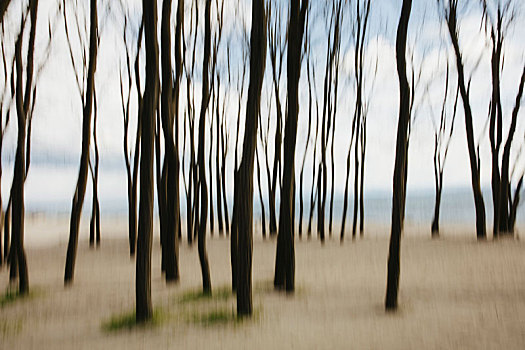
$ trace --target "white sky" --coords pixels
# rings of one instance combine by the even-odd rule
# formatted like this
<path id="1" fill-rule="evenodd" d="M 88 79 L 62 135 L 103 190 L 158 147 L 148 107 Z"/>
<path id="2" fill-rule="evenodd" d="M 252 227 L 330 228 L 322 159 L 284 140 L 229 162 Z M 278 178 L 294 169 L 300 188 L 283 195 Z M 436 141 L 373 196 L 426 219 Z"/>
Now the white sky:
<path id="1" fill-rule="evenodd" d="M 33 163 L 28 180 L 26 197 L 35 201 L 43 197 L 56 196 L 70 199 L 74 192 L 81 140 L 81 106 L 65 38 L 63 20 L 59 17 L 53 37 L 51 55 L 39 82 L 33 129 Z M 368 65 L 378 57 L 378 73 L 370 101 L 365 181 L 366 191 L 391 191 L 398 109 L 398 83 L 395 62 L 394 40 L 401 1 L 372 1 L 372 29 L 367 46 Z M 101 0 L 99 14 L 101 37 L 96 77 L 99 117 L 98 131 L 102 165 L 100 182 L 102 198 L 125 198 L 125 178 L 122 148 L 123 129 L 118 75 L 119 63 L 124 51 L 121 33 L 123 25 L 121 12 L 116 0 Z M 409 39 L 416 62 L 424 60 L 423 85 L 432 78 L 430 102 L 438 112 L 443 87 L 444 71 L 443 60 L 451 50 L 448 35 L 440 26 L 433 1 L 415 1 L 409 29 Z M 489 55 L 484 33 L 480 31 L 480 12 L 474 9 L 463 13 L 461 19 L 460 39 L 468 74 L 481 53 L 481 64 L 472 77 L 471 101 L 473 107 L 475 133 L 479 139 L 487 114 L 491 89 Z M 348 72 L 353 54 L 349 28 L 351 16 L 348 12 L 343 29 L 343 61 L 335 136 L 335 183 L 337 192 L 343 192 L 351 120 L 354 100 L 353 84 Z M 433 129 L 428 108 L 422 105 L 414 123 L 409 153 L 408 189 L 432 190 L 434 185 L 433 164 Z M 525 60 L 525 23 L 522 10 L 505 42 L 505 64 L 502 80 L 505 133 L 508 127 L 520 76 Z M 460 101 L 454 134 L 444 175 L 445 188 L 470 187 L 470 175 L 462 105 Z M 232 61 L 232 70 L 237 73 L 240 68 L 240 29 L 243 22 L 249 29 L 251 5 L 247 0 L 225 0 L 224 38 L 229 37 L 235 57 Z M 312 35 L 318 94 L 321 99 L 326 45 L 326 27 L 319 7 L 325 0 L 312 1 L 316 22 Z M 220 93 L 228 98 L 227 117 L 230 134 L 227 184 L 232 189 L 233 154 L 238 103 L 234 85 L 228 90 L 223 82 Z M 305 146 L 308 104 L 306 72 L 303 68 L 300 85 L 300 107 L 296 170 L 298 176 Z M 40 58 L 47 39 L 49 19 L 54 17 L 57 5 L 55 0 L 40 0 L 37 41 L 37 62 Z M 8 190 L 15 147 L 16 125 L 12 122 L 6 134 L 3 155 L 4 163 L 3 192 Z M 19 0 L 9 7 L 6 23 L 7 43 L 11 45 L 18 30 L 20 11 Z M 488 186 L 490 181 L 490 150 L 487 135 L 481 135 L 481 158 L 482 186 Z M 202 60 L 202 37 L 197 41 L 196 107 L 200 106 L 200 81 Z M 268 60 L 262 100 L 264 121 L 266 120 L 271 67 Z M 226 81 L 226 38 L 219 52 L 218 68 Z M 524 143 L 523 109 L 520 113 L 514 150 Z M 133 89 L 131 133 L 133 139 L 136 117 L 136 98 Z M 124 1 L 135 15 L 140 14 L 140 0 Z M 311 178 L 311 154 L 306 162 L 305 183 L 309 190 Z M 77 35 L 72 35 L 76 58 L 80 60 L 80 47 Z M 138 23 L 135 19 L 129 32 L 130 38 L 136 35 Z M 451 60 L 452 90 L 455 86 L 455 66 Z M 283 72 L 281 101 L 285 101 L 285 72 Z M 269 139 L 273 139 L 275 115 L 273 110 Z M 183 88 L 181 112 L 185 107 L 186 96 Z M 186 28 L 189 27 L 189 7 L 187 3 Z M 263 192 L 267 191 L 263 170 Z M 244 118 L 244 99 L 240 117 Z M 85 7 L 88 0 L 78 0 Z M 112 10 L 102 10 L 108 3 Z M 204 11 L 200 0 L 201 18 Z M 272 145 L 270 159 L 274 159 Z M 72 9 L 68 7 L 71 21 Z M 239 142 L 242 148 L 242 133 Z M 12 120 L 16 118 L 13 109 Z"/>

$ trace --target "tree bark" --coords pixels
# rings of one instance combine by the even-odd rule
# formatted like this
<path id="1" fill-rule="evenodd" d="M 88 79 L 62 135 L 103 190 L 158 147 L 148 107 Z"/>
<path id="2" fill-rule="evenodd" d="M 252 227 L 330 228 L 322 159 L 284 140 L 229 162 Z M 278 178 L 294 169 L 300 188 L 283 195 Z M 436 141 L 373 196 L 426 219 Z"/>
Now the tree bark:
<path id="1" fill-rule="evenodd" d="M 151 292 L 151 257 L 153 222 L 153 196 L 154 192 L 153 185 L 153 145 L 155 118 L 155 111 L 158 104 L 159 75 L 158 68 L 157 17 L 157 5 L 155 1 L 143 0 L 143 17 L 146 52 L 146 83 L 143 102 L 142 121 L 141 153 L 140 166 L 140 191 L 139 214 L 136 267 L 136 281 L 135 285 L 136 297 L 136 321 L 140 323 L 151 319 L 152 315 Z"/>
<path id="2" fill-rule="evenodd" d="M 385 305 L 387 311 L 397 309 L 398 300 L 399 278 L 400 270 L 400 247 L 401 233 L 403 229 L 403 216 L 402 212 L 406 198 L 404 183 L 406 169 L 407 149 L 407 130 L 410 117 L 410 87 L 407 79 L 406 66 L 406 49 L 408 26 L 412 4 L 412 0 L 403 0 L 401 13 L 397 31 L 396 46 L 396 54 L 397 68 L 399 79 L 400 97 L 400 101 L 395 163 L 393 181 L 393 194 L 391 235 L 389 249 L 388 266 L 387 287 Z"/>
<path id="3" fill-rule="evenodd" d="M 165 148 L 164 166 L 166 170 L 165 182 L 165 233 L 163 249 L 163 256 L 165 253 L 165 262 L 166 282 L 174 282 L 179 280 L 178 255 L 179 215 L 179 166 L 177 138 L 178 134 L 174 137 L 175 114 L 178 118 L 178 102 L 174 103 L 174 98 L 178 98 L 178 88 L 181 74 L 180 39 L 181 34 L 180 11 L 184 10 L 183 0 L 178 0 L 178 5 L 177 16 L 175 51 L 179 62 L 176 62 L 176 77 L 177 91 L 175 91 L 172 79 L 171 48 L 171 14 L 172 0 L 163 0 L 161 31 L 162 71 L 161 114 Z"/>
<path id="4" fill-rule="evenodd" d="M 89 59 L 87 75 L 86 97 L 83 106 L 82 141 L 80 164 L 77 183 L 73 199 L 70 220 L 70 233 L 67 252 L 65 269 L 64 282 L 66 285 L 73 282 L 80 221 L 87 181 L 91 132 L 91 119 L 93 104 L 93 100 L 95 85 L 95 74 L 97 61 L 98 41 L 98 33 L 97 0 L 90 0 L 90 23 L 89 46 Z"/>
<path id="5" fill-rule="evenodd" d="M 235 186 L 237 194 L 234 205 L 237 221 L 236 229 L 238 237 L 237 290 L 237 312 L 239 316 L 249 316 L 253 313 L 252 300 L 252 261 L 253 239 L 253 181 L 254 159 L 257 143 L 257 131 L 260 108 L 261 91 L 264 75 L 266 56 L 266 12 L 263 0 L 252 0 L 252 20 L 250 58 L 250 78 L 246 111 L 245 127 L 242 158 L 235 182 Z"/>
<path id="6" fill-rule="evenodd" d="M 449 6 L 446 20 L 448 29 L 456 57 L 456 63 L 458 75 L 458 82 L 463 103 L 465 115 L 465 121 L 469 156 L 471 172 L 471 180 L 476 212 L 476 234 L 478 239 L 486 239 L 486 217 L 484 204 L 480 186 L 479 163 L 474 141 L 472 113 L 468 91 L 465 80 L 464 67 L 461 52 L 459 46 L 457 22 L 457 3 L 449 0 Z"/>
<path id="7" fill-rule="evenodd" d="M 198 160 L 199 190 L 201 198 L 200 209 L 200 219 L 198 227 L 198 245 L 199 257 L 201 268 L 203 288 L 203 293 L 211 293 L 211 285 L 208 260 L 206 249 L 206 227 L 208 204 L 205 164 L 205 135 L 206 113 L 210 98 L 209 83 L 209 66 L 211 39 L 210 14 L 211 0 L 206 0 L 205 5 L 205 25 L 204 48 L 203 64 L 202 97 L 199 124 L 198 147 Z"/>
<path id="8" fill-rule="evenodd" d="M 285 289 L 289 292 L 293 292 L 295 287 L 295 262 L 294 239 L 294 212 L 295 154 L 297 131 L 297 122 L 299 110 L 298 89 L 301 67 L 301 50 L 303 38 L 305 18 L 309 0 L 292 0 L 290 4 L 289 38 L 287 63 L 288 97 L 287 116 L 285 124 L 283 171 L 283 180 L 281 190 L 281 195 L 276 259 L 274 279 L 274 285 L 276 289 Z"/>

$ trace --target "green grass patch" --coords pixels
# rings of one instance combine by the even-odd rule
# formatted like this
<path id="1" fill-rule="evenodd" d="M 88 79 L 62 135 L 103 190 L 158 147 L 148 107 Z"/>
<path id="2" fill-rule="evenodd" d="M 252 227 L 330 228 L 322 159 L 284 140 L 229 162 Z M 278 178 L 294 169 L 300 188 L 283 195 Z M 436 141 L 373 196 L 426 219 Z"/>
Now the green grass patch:
<path id="1" fill-rule="evenodd" d="M 0 296 L 0 308 L 2 308 L 6 306 L 14 303 L 20 300 L 27 300 L 31 299 L 40 294 L 41 294 L 41 292 L 35 289 L 34 290 L 30 290 L 29 293 L 23 294 L 19 293 L 17 288 L 13 287 L 8 287 L 8 288 L 5 292 L 5 293 Z"/>
<path id="2" fill-rule="evenodd" d="M 208 311 L 200 313 L 196 313 L 192 314 L 192 322 L 198 324 L 206 326 L 210 326 L 227 324 L 236 321 L 236 317 L 233 310 L 226 307 L 221 307 Z"/>
<path id="3" fill-rule="evenodd" d="M 118 315 L 112 316 L 109 320 L 102 323 L 102 329 L 107 332 L 115 332 L 125 330 L 131 330 L 137 327 L 154 327 L 160 325 L 164 319 L 164 315 L 160 309 L 155 309 L 153 312 L 153 316 L 151 320 L 143 323 L 136 323 L 136 312 L 134 311 Z"/>
<path id="4" fill-rule="evenodd" d="M 205 293 L 201 290 L 191 290 L 186 292 L 182 294 L 179 299 L 179 303 L 184 304 L 210 300 L 219 301 L 226 301 L 234 296 L 231 290 L 231 287 L 227 286 L 223 286 L 212 290 L 212 293 Z"/>

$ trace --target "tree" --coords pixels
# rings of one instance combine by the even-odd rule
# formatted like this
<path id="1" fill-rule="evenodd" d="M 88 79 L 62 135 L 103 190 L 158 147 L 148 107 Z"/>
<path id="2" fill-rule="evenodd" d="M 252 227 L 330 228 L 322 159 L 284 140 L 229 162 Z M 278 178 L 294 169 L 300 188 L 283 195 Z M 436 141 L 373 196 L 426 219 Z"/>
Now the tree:
<path id="1" fill-rule="evenodd" d="M 459 44 L 458 11 L 457 13 L 458 0 L 437 0 L 440 10 L 441 16 L 446 23 L 456 58 L 456 65 L 458 77 L 458 83 L 464 109 L 467 140 L 471 172 L 471 180 L 476 212 L 476 234 L 478 239 L 486 239 L 486 220 L 485 209 L 480 184 L 480 166 L 479 155 L 476 149 L 474 138 L 472 111 L 470 101 L 470 79 L 467 84 L 465 77 L 465 71 L 462 53 Z"/>
<path id="2" fill-rule="evenodd" d="M 180 216 L 179 189 L 179 167 L 178 144 L 178 117 L 180 77 L 182 72 L 181 47 L 182 23 L 182 16 L 184 9 L 184 2 L 180 0 L 178 2 L 176 31 L 175 36 L 175 47 L 176 61 L 175 84 L 172 79 L 171 48 L 171 14 L 172 0 L 164 0 L 162 10 L 161 37 L 162 63 L 161 118 L 165 149 L 161 180 L 161 190 L 158 197 L 165 202 L 162 205 L 165 215 L 160 219 L 164 222 L 163 233 L 162 252 L 166 281 L 171 282 L 179 280 L 178 259 L 178 240 L 180 225 L 179 220 Z"/>
<path id="3" fill-rule="evenodd" d="M 89 162 L 89 167 L 92 179 L 92 185 L 93 189 L 92 194 L 92 211 L 90 221 L 90 236 L 89 241 L 90 247 L 93 247 L 95 240 L 98 248 L 100 244 L 100 208 L 98 196 L 99 163 L 99 154 L 97 134 L 97 118 L 98 120 L 96 90 L 94 94 L 93 129 L 94 159 L 94 166 L 92 160 L 91 156 Z"/>
<path id="4" fill-rule="evenodd" d="M 211 285 L 208 260 L 206 249 L 206 228 L 208 204 L 208 198 L 206 178 L 205 163 L 205 128 L 207 108 L 210 100 L 209 79 L 209 63 L 211 55 L 210 51 L 211 47 L 211 35 L 210 14 L 211 0 L 206 0 L 205 5 L 205 26 L 203 65 L 202 92 L 202 96 L 199 123 L 198 144 L 197 162 L 198 170 L 198 192 L 200 192 L 200 218 L 198 226 L 198 245 L 199 259 L 201 266 L 203 289 L 204 293 L 211 293 Z"/>
<path id="5" fill-rule="evenodd" d="M 37 20 L 38 0 L 31 0 L 29 3 L 29 12 L 31 24 L 29 36 L 25 77 L 25 89 L 23 84 L 24 76 L 22 60 L 22 49 L 24 30 L 26 19 L 25 14 L 22 18 L 20 32 L 15 44 L 15 64 L 16 74 L 15 99 L 18 125 L 17 142 L 12 189 L 11 188 L 12 206 L 12 222 L 13 226 L 12 231 L 12 246 L 15 253 L 11 258 L 16 260 L 16 264 L 11 259 L 12 267 L 18 266 L 19 288 L 19 294 L 27 294 L 29 290 L 28 270 L 26 256 L 24 249 L 24 216 L 25 212 L 24 203 L 24 186 L 29 159 L 26 153 L 30 151 L 26 148 L 27 126 L 27 122 L 33 109 L 36 96 L 36 89 L 33 89 L 34 63 L 34 52 Z"/>
<path id="6" fill-rule="evenodd" d="M 157 7 L 154 1 L 143 0 L 143 18 L 146 54 L 146 84 L 144 93 L 143 106 L 141 116 L 142 124 L 140 170 L 140 193 L 136 269 L 136 321 L 140 323 L 151 319 L 152 315 L 151 292 L 151 257 L 153 222 L 153 140 L 155 111 L 157 106 L 159 85 L 157 29 Z"/>
<path id="7" fill-rule="evenodd" d="M 318 202 L 318 236 L 323 244 L 325 237 L 325 220 L 326 202 L 328 190 L 328 180 L 327 149 L 329 146 L 330 135 L 332 130 L 332 142 L 336 132 L 331 128 L 335 128 L 335 115 L 336 117 L 339 72 L 340 30 L 342 15 L 342 1 L 338 0 L 332 2 L 327 11 L 328 29 L 328 39 L 325 66 L 325 72 L 323 92 L 322 118 L 321 127 L 321 171 L 317 176 L 322 176 L 322 180 L 320 189 Z M 332 151 L 331 167 L 332 173 L 332 186 L 330 202 L 329 233 L 331 236 L 331 220 L 333 216 L 333 200 L 334 170 L 335 168 Z"/>
<path id="8" fill-rule="evenodd" d="M 253 184 L 254 158 L 257 145 L 257 131 L 260 108 L 261 91 L 264 75 L 266 56 L 266 14 L 263 0 L 252 0 L 252 23 L 250 43 L 250 79 L 248 91 L 242 159 L 239 168 L 236 172 L 234 190 L 234 211 L 236 219 L 232 227 L 232 237 L 237 236 L 238 257 L 237 290 L 237 312 L 239 316 L 251 315 L 253 310 L 252 305 L 252 283 L 251 279 L 253 238 Z"/>
<path id="9" fill-rule="evenodd" d="M 491 68 L 492 90 L 489 112 L 489 136 L 492 158 L 492 175 L 491 180 L 493 204 L 493 234 L 496 238 L 500 233 L 505 234 L 512 233 L 510 222 L 510 212 L 512 208 L 512 196 L 510 188 L 509 172 L 510 154 L 517 123 L 516 119 L 520 108 L 521 96 L 523 92 L 523 82 L 525 74 L 525 69 L 520 82 L 515 105 L 511 118 L 511 123 L 505 139 L 503 133 L 503 109 L 501 99 L 501 77 L 505 58 L 504 45 L 508 30 L 513 26 L 518 9 L 515 1 L 501 2 L 503 1 L 492 2 L 481 0 L 483 12 L 482 21 L 491 46 Z"/>
<path id="10" fill-rule="evenodd" d="M 275 200 L 277 188 L 277 181 L 280 177 L 282 142 L 283 109 L 281 101 L 280 90 L 283 63 L 286 46 L 287 36 L 281 26 L 284 21 L 283 11 L 281 5 L 271 6 L 271 0 L 268 4 L 268 11 L 269 19 L 267 24 L 269 33 L 268 40 L 270 60 L 272 71 L 272 78 L 274 90 L 276 114 L 276 125 L 274 143 L 274 154 L 273 169 L 270 177 L 270 170 L 267 164 L 268 183 L 269 189 L 269 209 L 270 225 L 269 229 L 271 237 L 277 233 L 277 222 L 275 204 Z"/>
<path id="11" fill-rule="evenodd" d="M 403 229 L 403 213 L 405 206 L 406 196 L 405 179 L 407 152 L 407 141 L 408 143 L 407 131 L 410 118 L 410 88 L 407 77 L 406 58 L 406 50 L 408 27 L 412 4 L 412 0 L 403 0 L 400 18 L 397 31 L 396 44 L 396 60 L 399 79 L 400 97 L 400 101 L 395 160 L 393 182 L 392 219 L 388 261 L 388 266 L 387 287 L 385 304 L 386 310 L 395 310 L 397 307 L 399 283 L 400 265 L 400 247 L 401 233 Z"/>
<path id="12" fill-rule="evenodd" d="M 3 21 L 4 15 L 7 9 L 8 8 L 11 1 L 12 0 L 4 0 L 0 2 L 0 22 L 3 23 Z"/>
<path id="13" fill-rule="evenodd" d="M 135 73 L 135 83 L 138 101 L 138 110 L 137 127 L 133 154 L 129 149 L 129 135 L 130 107 L 131 93 L 133 82 L 133 77 L 130 53 L 130 48 L 127 41 L 127 36 L 128 18 L 129 14 L 124 13 L 124 23 L 123 38 L 126 56 L 125 76 L 127 77 L 127 91 L 124 90 L 124 81 L 122 73 L 122 68 L 119 70 L 120 74 L 120 84 L 121 102 L 123 117 L 124 130 L 123 147 L 127 178 L 128 214 L 128 230 L 130 253 L 131 258 L 135 255 L 137 231 L 137 196 L 138 172 L 140 153 L 140 146 L 141 124 L 140 111 L 142 107 L 142 92 L 140 86 L 140 75 L 139 64 L 140 50 L 143 32 L 143 25 L 141 24 L 138 34 L 137 44 L 134 67 Z"/>
<path id="14" fill-rule="evenodd" d="M 439 226 L 440 208 L 443 185 L 443 174 L 448 152 L 454 129 L 456 114 L 457 116 L 457 104 L 460 90 L 456 89 L 456 93 L 453 105 L 451 123 L 446 122 L 450 118 L 447 109 L 447 104 L 449 97 L 450 73 L 448 61 L 447 62 L 444 93 L 438 121 L 439 125 L 436 125 L 435 118 L 432 119 L 434 130 L 434 153 L 433 157 L 435 188 L 435 199 L 434 212 L 431 227 L 432 238 L 439 236 Z M 432 115 L 434 114 L 432 110 Z"/>
<path id="15" fill-rule="evenodd" d="M 74 57 L 71 41 L 69 37 L 68 22 L 66 14 L 66 2 L 63 0 L 63 11 L 65 30 L 72 64 L 75 75 L 78 90 L 82 101 L 83 114 L 82 121 L 82 142 L 80 164 L 77 183 L 74 196 L 73 195 L 70 223 L 70 233 L 66 259 L 64 281 L 66 285 L 73 281 L 79 230 L 80 220 L 87 182 L 90 147 L 91 129 L 91 118 L 93 107 L 93 99 L 95 87 L 95 75 L 97 60 L 98 42 L 98 31 L 97 0 L 90 0 L 90 16 L 88 65 L 86 78 L 86 68 L 82 69 L 82 77 L 80 78 L 78 74 L 78 67 L 77 62 Z M 77 19 L 77 33 L 80 33 L 80 25 Z M 82 57 L 86 57 L 85 47 L 82 47 L 83 53 Z M 82 64 L 86 64 L 85 59 Z"/>
<path id="16" fill-rule="evenodd" d="M 354 146 L 354 198 L 353 211 L 352 238 L 355 239 L 358 219 L 358 211 L 360 214 L 360 233 L 363 234 L 364 203 L 363 198 L 365 154 L 366 148 L 367 95 L 365 97 L 365 82 L 364 78 L 365 70 L 365 58 L 370 10 L 371 4 L 370 0 L 360 0 L 356 2 L 356 15 L 354 25 L 352 32 L 352 39 L 355 45 L 354 58 L 354 80 L 356 95 L 350 142 L 347 156 L 345 190 L 340 240 L 344 240 L 346 217 L 346 213 L 348 202 L 348 188 L 350 171 L 352 143 Z"/>
<path id="17" fill-rule="evenodd" d="M 14 87 L 10 82 L 10 81 L 14 83 L 14 69 L 14 55 L 12 58 L 7 56 L 4 43 L 5 42 L 6 32 L 1 25 L 1 40 L 0 45 L 3 73 L 2 77 L 3 79 L 2 83 L 3 89 L 0 95 L 0 156 L 2 153 L 4 135 L 10 120 L 10 114 L 14 91 Z M 8 230 L 4 230 L 4 237 L 3 258 L 2 256 L 1 233 L 4 229 L 4 225 L 6 218 L 2 203 L 1 188 L 0 190 L 0 266 L 2 266 L 3 262 L 7 262 L 9 253 L 9 237 Z M 0 180 L 2 176 L 2 162 L 0 157 Z M 7 70 L 12 70 L 10 75 Z M 13 76 L 10 80 L 9 75 Z"/>
<path id="18" fill-rule="evenodd" d="M 279 221 L 279 228 L 277 240 L 277 248 L 274 281 L 275 288 L 280 289 L 284 288 L 289 292 L 294 292 L 295 282 L 294 221 L 293 222 L 294 211 L 295 165 L 295 152 L 297 132 L 297 122 L 299 110 L 298 89 L 301 67 L 301 52 L 306 14 L 308 6 L 308 0 L 292 0 L 290 4 L 290 13 L 287 66 L 288 92 L 287 118 L 285 123 L 284 146 L 283 178 L 282 182 Z"/>

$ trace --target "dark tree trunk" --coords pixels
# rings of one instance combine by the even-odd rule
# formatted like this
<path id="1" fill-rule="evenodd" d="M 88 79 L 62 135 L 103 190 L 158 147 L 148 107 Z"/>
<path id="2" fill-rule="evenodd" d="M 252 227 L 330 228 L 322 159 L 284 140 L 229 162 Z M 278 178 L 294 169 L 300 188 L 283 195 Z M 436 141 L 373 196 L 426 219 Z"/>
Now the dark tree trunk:
<path id="1" fill-rule="evenodd" d="M 158 104 L 158 90 L 159 86 L 157 28 L 157 4 L 153 1 L 143 0 L 143 17 L 146 53 L 146 83 L 141 117 L 142 121 L 141 153 L 140 166 L 140 193 L 136 269 L 136 321 L 140 323 L 151 319 L 152 315 L 151 290 L 151 261 L 153 218 L 153 198 L 154 194 L 153 183 L 153 171 L 155 115 L 155 111 Z"/>
<path id="2" fill-rule="evenodd" d="M 511 206 L 510 211 L 507 211 L 507 204 L 510 198 L 510 190 L 509 167 L 511 147 L 516 128 L 518 114 L 521 104 L 525 82 L 525 67 L 522 73 L 514 107 L 512 113 L 512 121 L 504 148 L 502 161 L 501 176 L 501 212 L 500 217 L 507 222 L 500 222 L 500 231 L 503 233 L 513 233 L 514 229 L 516 211 L 519 200 L 519 186 L 515 193 L 515 196 Z M 516 200 L 516 208 L 514 208 L 514 203 Z"/>
<path id="3" fill-rule="evenodd" d="M 155 168 L 157 192 L 157 201 L 158 207 L 161 253 L 161 271 L 166 272 L 166 261 L 167 253 L 166 249 L 167 247 L 165 243 L 167 232 L 167 226 L 166 219 L 167 215 L 166 202 L 167 172 L 167 167 L 166 163 L 162 164 L 161 145 L 161 130 L 160 109 L 156 106 L 155 133 L 154 145 L 155 149 Z"/>
<path id="4" fill-rule="evenodd" d="M 363 237 L 364 233 L 364 182 L 365 176 L 364 178 L 365 167 L 366 145 L 366 141 L 367 137 L 366 132 L 366 127 L 367 123 L 366 120 L 366 116 L 363 116 L 364 120 L 363 121 L 363 128 L 361 131 L 361 164 L 360 177 L 361 179 L 359 193 L 360 191 L 359 200 L 359 213 L 360 217 L 359 220 L 360 224 L 359 227 L 360 237 Z"/>
<path id="5" fill-rule="evenodd" d="M 217 215 L 218 227 L 219 235 L 222 236 L 224 231 L 223 222 L 222 206 L 221 181 L 220 163 L 222 155 L 221 148 L 220 120 L 219 101 L 220 103 L 220 80 L 217 76 L 217 87 L 216 110 L 216 162 L 215 166 L 216 180 L 216 195 Z M 210 165 L 210 174 L 211 172 L 211 163 Z M 213 181 L 210 176 L 210 182 Z"/>
<path id="6" fill-rule="evenodd" d="M 441 184 L 437 185 L 436 183 L 435 203 L 434 212 L 431 228 L 431 234 L 433 238 L 435 238 L 439 236 L 439 226 L 440 208 L 442 189 Z M 442 172 L 441 175 L 442 177 Z"/>
<path id="7" fill-rule="evenodd" d="M 221 171 L 222 197 L 224 208 L 224 221 L 226 233 L 228 235 L 230 230 L 229 217 L 227 200 L 226 193 L 227 193 L 226 188 L 226 167 L 227 145 L 227 139 L 225 142 L 224 130 L 222 130 L 221 133 L 222 157 Z"/>
<path id="8" fill-rule="evenodd" d="M 266 225 L 265 210 L 261 184 L 261 178 L 259 157 L 257 147 L 255 146 L 256 155 L 257 173 L 257 177 L 259 192 L 259 197 L 261 208 L 261 223 L 262 235 L 265 240 L 266 236 Z"/>
<path id="9" fill-rule="evenodd" d="M 11 196 L 9 196 L 9 198 L 6 209 L 4 217 L 4 260 L 9 264 L 11 260 L 10 256 L 11 254 L 10 235 L 11 211 Z"/>
<path id="10" fill-rule="evenodd" d="M 179 215 L 179 170 L 178 147 L 178 126 L 174 138 L 175 113 L 178 118 L 178 100 L 176 104 L 174 99 L 178 99 L 178 89 L 181 71 L 180 44 L 181 28 L 179 11 L 183 10 L 183 1 L 179 1 L 177 15 L 177 20 L 175 49 L 178 60 L 176 67 L 177 92 L 175 91 L 172 79 L 171 50 L 171 14 L 172 0 L 163 0 L 161 34 L 162 66 L 161 118 L 164 137 L 165 150 L 163 178 L 165 226 L 164 228 L 163 257 L 167 283 L 179 280 L 178 255 Z"/>
<path id="11" fill-rule="evenodd" d="M 204 293 L 211 293 L 211 285 L 208 261 L 206 249 L 206 227 L 208 204 L 205 164 L 205 133 L 206 113 L 210 98 L 209 85 L 209 74 L 208 70 L 209 66 L 211 39 L 210 14 L 211 0 L 206 0 L 205 5 L 205 25 L 204 48 L 203 65 L 202 94 L 202 98 L 199 123 L 198 148 L 198 160 L 199 182 L 201 200 L 200 207 L 200 220 L 198 226 L 198 249 L 202 275 L 203 289 Z"/>
<path id="12" fill-rule="evenodd" d="M 12 0 L 4 0 L 0 2 L 0 23 L 4 23 L 3 22 L 4 15 L 7 9 L 8 8 L 11 1 Z"/>
<path id="13" fill-rule="evenodd" d="M 385 304 L 386 310 L 393 310 L 397 309 L 400 267 L 400 247 L 401 233 L 403 229 L 403 215 L 401 210 L 404 210 L 404 203 L 406 199 L 404 181 L 406 169 L 407 147 L 408 139 L 407 131 L 410 118 L 410 89 L 407 78 L 406 67 L 406 49 L 408 26 L 412 4 L 412 0 L 403 0 L 402 8 L 397 32 L 396 47 L 397 71 L 398 71 L 400 92 L 400 101 L 395 164 L 393 180 L 392 226 L 389 249 L 388 266 L 387 287 Z"/>
<path id="14" fill-rule="evenodd" d="M 238 237 L 237 290 L 237 312 L 239 316 L 249 316 L 253 313 L 252 300 L 252 261 L 253 239 L 253 181 L 254 157 L 257 145 L 257 132 L 261 93 L 265 67 L 266 55 L 266 25 L 265 2 L 261 0 L 252 0 L 252 20 L 250 56 L 250 79 L 248 91 L 242 159 L 235 181 L 236 202 L 234 206 L 237 221 L 235 229 Z"/>
<path id="15" fill-rule="evenodd" d="M 215 91 L 213 91 L 213 94 L 209 97 L 212 101 L 212 106 L 210 112 L 210 144 L 208 160 L 209 178 L 209 211 L 210 233 L 212 237 L 214 233 L 214 214 L 213 191 L 213 168 L 212 164 L 213 156 L 212 158 L 214 141 L 213 136 L 213 122 L 214 124 L 213 118 L 215 103 Z M 213 74 L 212 77 L 213 80 Z"/>
<path id="16" fill-rule="evenodd" d="M 139 54 L 143 33 L 143 22 L 139 30 L 139 35 L 137 43 L 137 50 L 134 67 L 135 73 L 136 87 L 138 102 L 138 112 L 136 136 L 134 148 L 133 165 L 133 171 L 128 180 L 128 206 L 128 214 L 130 257 L 135 255 L 137 235 L 137 200 L 138 178 L 138 173 L 140 154 L 141 127 L 142 121 L 141 115 L 142 111 L 142 93 L 140 85 L 140 69 L 139 60 L 140 54 Z"/>
<path id="17" fill-rule="evenodd" d="M 318 237 L 321 241 L 323 244 L 325 239 L 324 230 L 324 207 L 322 199 L 323 195 L 323 180 L 326 179 L 324 175 L 323 168 L 322 164 L 319 164 L 318 174 L 317 191 L 318 201 L 317 205 L 318 209 L 318 216 L 317 225 Z"/>
<path id="18" fill-rule="evenodd" d="M 98 33 L 97 0 L 90 0 L 90 23 L 89 46 L 89 61 L 87 75 L 86 97 L 83 105 L 82 138 L 82 143 L 80 163 L 78 178 L 74 196 L 72 201 L 72 205 L 70 221 L 70 233 L 67 252 L 64 279 L 64 283 L 68 284 L 73 281 L 79 230 L 80 220 L 87 182 L 88 173 L 89 155 L 91 132 L 91 118 L 93 106 L 93 100 L 95 85 L 94 83 L 97 59 L 98 41 Z"/>
<path id="19" fill-rule="evenodd" d="M 349 182 L 350 168 L 351 154 L 350 149 L 347 155 L 346 172 L 345 188 L 344 193 L 343 204 L 343 208 L 341 224 L 340 241 L 342 242 L 344 241 L 345 231 L 347 213 L 348 203 L 348 192 Z"/>
<path id="20" fill-rule="evenodd" d="M 97 107 L 96 92 L 94 95 L 94 112 L 93 133 L 94 153 L 95 157 L 94 161 L 94 165 L 91 169 L 93 191 L 92 192 L 92 211 L 90 221 L 90 238 L 89 243 L 92 248 L 96 240 L 97 248 L 100 244 L 100 208 L 98 196 L 99 153 L 97 135 Z"/>
<path id="21" fill-rule="evenodd" d="M 290 4 L 289 38 L 288 45 L 287 69 L 288 107 L 287 116 L 285 124 L 284 146 L 283 179 L 281 190 L 281 195 L 276 260 L 274 280 L 274 286 L 278 289 L 285 289 L 289 292 L 294 292 L 295 283 L 294 218 L 294 202 L 295 174 L 294 170 L 298 112 L 299 112 L 298 88 L 301 66 L 301 51 L 306 13 L 308 6 L 308 0 L 292 0 Z"/>
<path id="22" fill-rule="evenodd" d="M 308 93 L 309 97 L 308 108 L 308 125 L 307 130 L 306 143 L 300 172 L 299 189 L 299 224 L 298 229 L 299 237 L 302 238 L 303 214 L 303 179 L 305 164 L 309 146 L 310 136 L 311 131 L 313 99 L 312 98 L 312 87 L 310 77 L 310 51 L 308 50 L 307 70 L 308 86 Z M 308 28 L 308 24 L 307 22 L 306 40 L 309 40 Z"/>
<path id="23" fill-rule="evenodd" d="M 476 212 L 476 233 L 478 239 L 486 239 L 486 217 L 484 204 L 480 186 L 479 161 L 476 151 L 476 147 L 474 142 L 472 110 L 470 104 L 469 93 L 466 85 L 463 61 L 459 45 L 457 22 L 457 3 L 449 3 L 448 13 L 446 18 L 448 29 L 456 57 L 456 63 L 458 75 L 458 83 L 463 103 L 465 115 L 465 121 L 469 156 L 471 172 L 471 180 Z"/>

